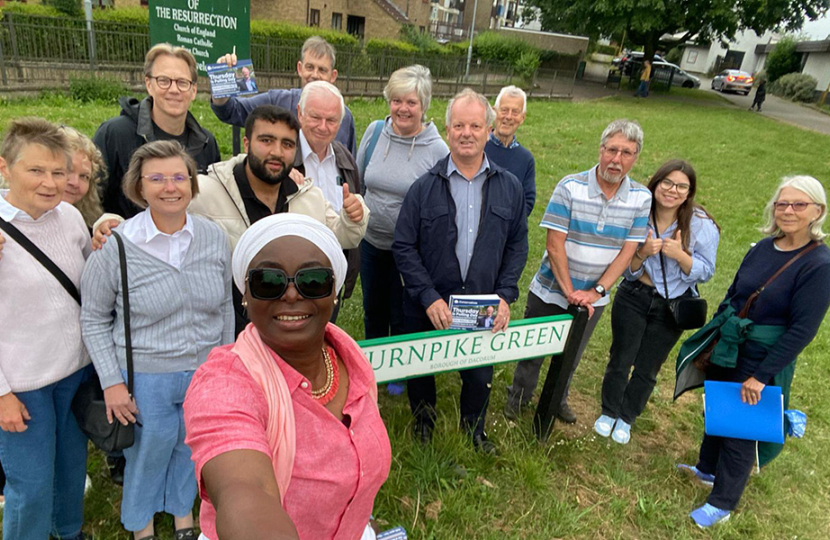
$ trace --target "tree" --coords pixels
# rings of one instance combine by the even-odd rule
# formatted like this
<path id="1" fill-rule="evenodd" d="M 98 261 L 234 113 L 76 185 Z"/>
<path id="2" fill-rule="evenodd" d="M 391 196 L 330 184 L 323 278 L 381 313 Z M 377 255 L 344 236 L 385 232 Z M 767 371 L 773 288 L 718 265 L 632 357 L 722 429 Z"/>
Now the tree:
<path id="1" fill-rule="evenodd" d="M 774 82 L 784 75 L 801 71 L 801 55 L 796 52 L 796 40 L 789 36 L 780 40 L 769 55 L 765 64 L 766 75 L 769 82 Z"/>
<path id="2" fill-rule="evenodd" d="M 646 57 L 650 58 L 657 49 L 661 35 L 684 32 L 681 42 L 697 35 L 698 39 L 711 40 L 718 39 L 731 40 L 739 30 L 752 29 L 759 35 L 770 29 L 798 30 L 806 19 L 814 20 L 824 14 L 830 6 L 830 0 L 584 0 L 530 0 L 530 3 L 540 8 L 542 27 L 547 30 L 572 32 L 590 36 L 609 35 L 626 30 L 629 41 L 644 47 Z"/>
<path id="3" fill-rule="evenodd" d="M 49 0 L 42 3 L 53 6 L 59 11 L 70 16 L 78 17 L 83 15 L 82 0 Z"/>

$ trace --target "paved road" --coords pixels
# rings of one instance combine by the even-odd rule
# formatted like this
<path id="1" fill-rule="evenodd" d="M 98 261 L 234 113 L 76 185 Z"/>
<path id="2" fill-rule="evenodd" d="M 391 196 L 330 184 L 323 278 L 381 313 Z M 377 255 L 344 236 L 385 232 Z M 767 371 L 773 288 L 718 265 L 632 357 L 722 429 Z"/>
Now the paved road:
<path id="1" fill-rule="evenodd" d="M 830 116 L 814 109 L 779 98 L 768 93 L 760 113 L 748 111 L 754 97 L 755 89 L 748 96 L 732 93 L 721 93 L 710 89 L 711 79 L 701 78 L 701 91 L 717 93 L 723 97 L 734 106 L 747 110 L 747 114 L 760 114 L 773 119 L 810 130 L 830 135 Z M 582 101 L 617 95 L 624 96 L 631 96 L 632 91 L 625 87 L 621 90 L 611 90 L 605 89 L 603 84 L 584 81 L 576 81 L 573 92 L 573 101 Z M 673 99 L 671 93 L 667 94 L 652 94 L 648 99 Z"/>

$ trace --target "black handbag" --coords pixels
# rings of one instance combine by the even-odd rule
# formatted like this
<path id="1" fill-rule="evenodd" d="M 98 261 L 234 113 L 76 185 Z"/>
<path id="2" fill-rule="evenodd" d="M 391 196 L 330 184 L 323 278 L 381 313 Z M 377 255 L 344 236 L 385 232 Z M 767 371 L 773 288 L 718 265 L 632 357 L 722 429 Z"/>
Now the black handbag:
<path id="1" fill-rule="evenodd" d="M 667 302 L 676 324 L 679 328 L 684 330 L 701 328 L 707 323 L 708 307 L 706 300 L 700 297 L 688 296 L 683 296 L 672 299 L 669 299 L 666 277 L 666 268 L 664 256 L 661 250 L 659 255 L 661 265 L 665 296 Z M 659 239 L 659 234 L 655 223 L 655 234 Z"/>
<path id="2" fill-rule="evenodd" d="M 111 424 L 107 418 L 107 409 L 100 381 L 96 373 L 81 384 L 72 402 L 71 408 L 81 430 L 93 443 L 97 447 L 103 451 L 108 453 L 128 448 L 134 444 L 134 423 L 129 423 L 125 426 L 115 418 Z M 126 258 L 122 238 L 114 231 L 112 235 L 118 243 L 123 302 L 125 339 L 126 343 L 127 383 L 128 392 L 132 397 L 133 389 L 133 365 L 130 323 L 130 313 Z"/>

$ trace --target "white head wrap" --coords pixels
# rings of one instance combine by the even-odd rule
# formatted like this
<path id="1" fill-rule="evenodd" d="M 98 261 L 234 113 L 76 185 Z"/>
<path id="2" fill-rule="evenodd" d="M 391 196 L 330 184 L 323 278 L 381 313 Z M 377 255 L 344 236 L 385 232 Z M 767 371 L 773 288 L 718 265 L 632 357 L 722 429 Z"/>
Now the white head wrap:
<path id="1" fill-rule="evenodd" d="M 288 213 L 281 213 L 264 218 L 256 222 L 242 234 L 233 253 L 232 261 L 233 279 L 238 289 L 245 294 L 245 282 L 251 261 L 265 246 L 275 239 L 288 236 L 296 236 L 307 240 L 321 250 L 328 258 L 332 266 L 336 283 L 336 290 L 338 294 L 344 284 L 347 267 L 347 262 L 340 245 L 333 232 L 320 222 L 310 217 L 304 215 Z"/>

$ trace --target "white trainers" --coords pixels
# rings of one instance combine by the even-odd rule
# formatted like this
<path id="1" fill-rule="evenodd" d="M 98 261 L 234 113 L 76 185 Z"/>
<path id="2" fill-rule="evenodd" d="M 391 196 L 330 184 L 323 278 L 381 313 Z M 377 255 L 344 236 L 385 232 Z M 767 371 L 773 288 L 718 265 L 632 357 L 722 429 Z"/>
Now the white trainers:
<path id="1" fill-rule="evenodd" d="M 91 479 L 87 473 L 85 481 L 84 494 L 84 495 L 88 495 L 87 494 L 92 487 L 92 483 Z"/>
<path id="2" fill-rule="evenodd" d="M 620 444 L 627 444 L 630 439 L 630 431 L 631 425 L 625 422 L 620 419 L 618 419 L 615 425 L 612 435 L 612 440 Z"/>
<path id="3" fill-rule="evenodd" d="M 610 417 L 606 415 L 602 415 L 594 422 L 594 431 L 599 435 L 603 437 L 608 437 L 611 433 L 613 429 L 616 419 Z"/>

